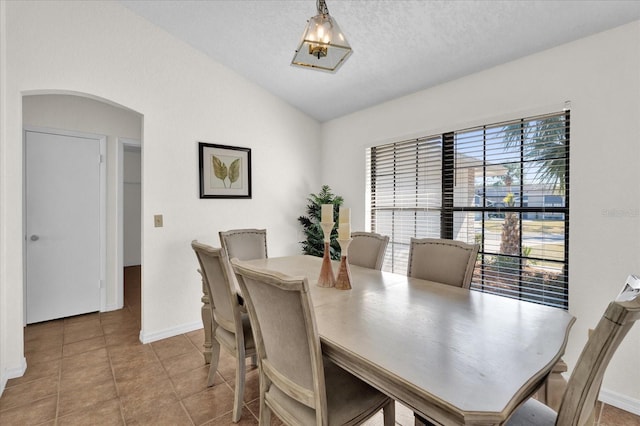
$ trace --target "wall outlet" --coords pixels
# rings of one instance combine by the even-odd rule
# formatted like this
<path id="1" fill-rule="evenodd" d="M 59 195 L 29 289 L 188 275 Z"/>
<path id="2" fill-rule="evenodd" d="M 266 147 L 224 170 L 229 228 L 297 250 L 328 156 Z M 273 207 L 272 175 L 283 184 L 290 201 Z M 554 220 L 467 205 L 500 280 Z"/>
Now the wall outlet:
<path id="1" fill-rule="evenodd" d="M 154 226 L 157 227 L 163 227 L 163 215 L 154 215 Z"/>

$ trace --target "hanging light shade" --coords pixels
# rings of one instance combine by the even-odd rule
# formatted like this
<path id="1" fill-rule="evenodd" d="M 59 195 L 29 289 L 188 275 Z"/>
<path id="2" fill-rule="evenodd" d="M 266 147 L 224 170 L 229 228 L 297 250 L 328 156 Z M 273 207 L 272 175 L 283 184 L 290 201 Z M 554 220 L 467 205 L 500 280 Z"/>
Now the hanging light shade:
<path id="1" fill-rule="evenodd" d="M 351 48 L 335 19 L 329 15 L 328 9 L 324 0 L 317 0 L 317 15 L 309 19 L 308 24 L 293 58 L 291 64 L 297 66 L 330 72 L 334 72 L 342 65 L 352 52 Z"/>

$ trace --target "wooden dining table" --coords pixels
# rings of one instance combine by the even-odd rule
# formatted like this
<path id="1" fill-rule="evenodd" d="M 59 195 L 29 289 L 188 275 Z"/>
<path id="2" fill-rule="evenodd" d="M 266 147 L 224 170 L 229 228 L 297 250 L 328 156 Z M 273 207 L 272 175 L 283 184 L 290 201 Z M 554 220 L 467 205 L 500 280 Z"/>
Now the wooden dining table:
<path id="1" fill-rule="evenodd" d="M 352 290 L 341 290 L 316 286 L 322 259 L 310 256 L 289 256 L 248 261 L 254 266 L 308 279 L 318 329 L 324 354 L 334 362 L 434 423 L 447 425 L 452 424 L 496 425 L 504 423 L 513 411 L 540 387 L 564 352 L 569 332 L 575 318 L 564 310 L 409 277 L 350 265 Z"/>

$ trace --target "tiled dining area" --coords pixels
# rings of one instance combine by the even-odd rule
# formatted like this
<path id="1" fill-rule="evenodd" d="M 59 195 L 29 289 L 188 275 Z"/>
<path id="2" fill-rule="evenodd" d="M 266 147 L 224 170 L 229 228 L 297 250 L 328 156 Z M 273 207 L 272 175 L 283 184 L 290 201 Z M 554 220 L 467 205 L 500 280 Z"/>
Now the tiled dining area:
<path id="1" fill-rule="evenodd" d="M 214 387 L 206 388 L 208 368 L 204 363 L 202 354 L 204 337 L 202 329 L 145 345 L 139 342 L 140 308 L 139 270 L 131 269 L 127 271 L 124 309 L 112 312 L 87 314 L 28 326 L 25 330 L 25 353 L 29 367 L 23 377 L 10 380 L 0 400 L 0 425 L 112 425 L 133 424 L 160 425 L 231 425 L 235 370 L 233 358 L 223 350 Z M 248 366 L 243 413 L 239 425 L 258 425 L 258 371 Z M 597 424 L 605 426 L 627 426 L 640 425 L 640 417 L 607 405 L 599 404 L 596 420 Z M 396 402 L 396 423 L 403 426 L 414 425 L 414 419 L 410 410 Z M 382 416 L 381 412 L 365 423 L 369 425 L 382 425 Z M 272 424 L 282 424 L 273 415 Z"/>
<path id="2" fill-rule="evenodd" d="M 204 364 L 203 351 L 204 333 L 202 329 L 144 345 L 138 341 L 140 326 L 140 290 L 135 271 L 128 271 L 124 309 L 105 313 L 95 313 L 30 325 L 25 330 L 25 353 L 29 367 L 23 377 L 9 380 L 0 401 L 0 425 L 121 425 L 125 424 L 164 425 L 233 425 L 231 420 L 235 371 L 234 359 L 223 350 L 213 388 L 206 386 L 208 366 Z M 244 398 L 243 415 L 238 425 L 257 425 L 259 401 L 258 370 L 248 366 Z M 414 423 L 411 410 L 396 404 L 396 423 L 406 426 Z M 382 413 L 369 420 L 368 425 L 382 425 Z M 271 424 L 281 424 L 274 415 Z"/>

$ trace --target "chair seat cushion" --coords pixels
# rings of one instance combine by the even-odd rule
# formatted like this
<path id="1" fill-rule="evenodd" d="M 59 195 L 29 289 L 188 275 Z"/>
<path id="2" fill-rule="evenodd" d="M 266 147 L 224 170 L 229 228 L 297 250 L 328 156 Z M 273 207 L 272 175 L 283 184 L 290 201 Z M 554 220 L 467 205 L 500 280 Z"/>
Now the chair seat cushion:
<path id="1" fill-rule="evenodd" d="M 507 426 L 539 426 L 543 425 L 547 426 L 551 426 L 555 425 L 557 414 L 556 412 L 544 404 L 534 399 L 529 399 L 528 401 L 516 410 L 510 419 L 506 423 Z"/>
<path id="2" fill-rule="evenodd" d="M 328 414 L 328 425 L 358 424 L 363 420 L 378 412 L 388 400 L 388 397 L 323 357 Z M 273 384 L 266 394 L 266 400 L 281 406 L 290 414 L 296 418 L 299 424 L 309 425 L 316 424 L 315 410 L 289 397 Z"/>
<path id="3" fill-rule="evenodd" d="M 218 341 L 225 346 L 230 349 L 235 350 L 236 343 L 235 342 L 235 334 L 225 329 L 220 326 L 216 327 L 215 336 Z M 244 336 L 245 345 L 245 349 L 247 352 L 251 349 L 254 349 L 255 347 L 253 336 L 248 314 L 242 312 L 241 317 Z"/>

